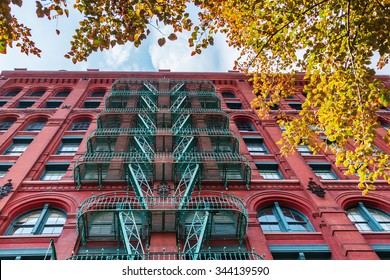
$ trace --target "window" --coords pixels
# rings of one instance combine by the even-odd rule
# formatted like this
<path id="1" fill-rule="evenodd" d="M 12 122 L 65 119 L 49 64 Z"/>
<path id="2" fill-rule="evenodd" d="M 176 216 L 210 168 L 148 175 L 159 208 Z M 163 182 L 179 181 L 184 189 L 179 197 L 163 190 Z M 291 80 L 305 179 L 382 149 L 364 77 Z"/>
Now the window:
<path id="1" fill-rule="evenodd" d="M 381 126 L 386 130 L 388 130 L 390 125 L 387 123 L 381 122 Z"/>
<path id="2" fill-rule="evenodd" d="M 55 97 L 67 97 L 70 93 L 70 91 L 69 90 L 66 90 L 58 92 L 55 94 Z"/>
<path id="3" fill-rule="evenodd" d="M 348 217 L 355 225 L 358 230 L 362 232 L 377 231 L 390 231 L 390 214 L 378 209 L 366 207 L 362 202 L 358 202 L 357 206 L 347 209 Z"/>
<path id="4" fill-rule="evenodd" d="M 256 131 L 254 127 L 250 122 L 244 121 L 238 121 L 237 120 L 236 125 L 239 131 Z"/>
<path id="5" fill-rule="evenodd" d="M 327 245 L 323 244 L 305 244 L 303 245 L 291 244 L 286 245 L 282 244 L 273 244 L 269 246 L 272 256 L 274 260 L 331 260 L 331 253 L 330 249 Z"/>
<path id="6" fill-rule="evenodd" d="M 292 108 L 296 110 L 302 110 L 302 104 L 300 103 L 288 103 L 288 105 Z"/>
<path id="7" fill-rule="evenodd" d="M 96 180 L 100 181 L 104 179 L 107 174 L 109 166 L 109 164 L 102 164 L 98 163 L 99 164 L 88 164 L 87 163 L 86 168 L 82 177 L 82 179 L 89 180 Z M 145 173 L 149 171 L 143 169 L 143 170 Z"/>
<path id="8" fill-rule="evenodd" d="M 116 228 L 115 224 L 116 225 L 113 212 L 98 212 L 91 215 L 89 221 L 90 221 L 88 233 L 89 235 L 88 237 L 96 238 L 101 237 L 107 237 L 111 236 L 114 237 Z M 133 212 L 132 216 L 133 216 L 135 224 L 130 219 L 126 220 L 125 224 L 130 227 L 136 226 L 140 234 L 142 235 L 142 223 L 143 223 L 141 215 Z"/>
<path id="9" fill-rule="evenodd" d="M 17 156 L 19 156 L 26 150 L 29 145 L 33 140 L 33 138 L 15 138 L 14 137 L 13 142 L 10 146 L 4 153 L 4 155 Z"/>
<path id="10" fill-rule="evenodd" d="M 19 89 L 17 90 L 12 90 L 6 93 L 4 96 L 11 97 L 13 97 L 20 93 L 21 90 Z"/>
<path id="11" fill-rule="evenodd" d="M 271 110 L 279 110 L 279 106 L 276 104 L 275 104 L 271 106 L 270 109 Z"/>
<path id="12" fill-rule="evenodd" d="M 308 220 L 306 216 L 299 212 L 293 209 L 285 207 L 281 207 L 278 202 L 274 202 L 273 206 L 261 209 L 257 215 L 261 227 L 264 232 L 309 232 L 314 231 L 314 229 Z"/>
<path id="13" fill-rule="evenodd" d="M 50 208 L 47 203 L 42 209 L 34 210 L 24 214 L 15 219 L 12 223 L 9 229 L 7 230 L 6 235 L 20 236 L 25 235 L 48 235 L 59 234 L 61 233 L 66 220 L 66 215 L 63 211 L 56 209 Z"/>
<path id="14" fill-rule="evenodd" d="M 35 101 L 31 101 L 21 100 L 16 108 L 28 108 L 32 106 L 34 106 L 32 105 L 36 102 Z"/>
<path id="15" fill-rule="evenodd" d="M 390 260 L 390 244 L 370 244 L 371 246 L 374 250 L 378 256 L 381 260 Z"/>
<path id="16" fill-rule="evenodd" d="M 222 92 L 222 97 L 225 98 L 237 98 L 235 94 L 231 92 Z"/>
<path id="17" fill-rule="evenodd" d="M 87 130 L 90 124 L 90 121 L 88 120 L 84 120 L 86 121 L 78 121 L 74 123 L 71 129 L 71 130 L 76 131 L 83 130 Z"/>
<path id="18" fill-rule="evenodd" d="M 0 163 L 0 178 L 3 178 L 11 167 L 12 167 L 13 164 L 11 163 Z"/>
<path id="19" fill-rule="evenodd" d="M 4 121 L 1 121 L 0 124 L 0 131 L 5 131 L 7 130 L 13 125 L 14 121 L 8 120 Z"/>
<path id="20" fill-rule="evenodd" d="M 41 121 L 36 121 L 32 122 L 27 126 L 25 130 L 28 131 L 41 131 L 45 125 L 46 123 L 47 122 L 43 120 Z"/>
<path id="21" fill-rule="evenodd" d="M 263 142 L 263 138 L 261 137 L 245 137 L 244 135 L 243 139 L 246 145 L 248 150 L 251 155 L 257 155 L 268 154 L 268 151 L 265 146 Z"/>
<path id="22" fill-rule="evenodd" d="M 2 107 L 8 102 L 6 100 L 0 100 L 0 107 Z"/>
<path id="23" fill-rule="evenodd" d="M 69 163 L 47 163 L 45 167 L 45 170 L 40 179 L 40 180 L 47 181 L 54 181 L 61 180 L 61 179 L 65 174 L 69 166 Z"/>
<path id="24" fill-rule="evenodd" d="M 63 138 L 60 146 L 58 149 L 56 154 L 59 155 L 75 155 L 77 151 L 82 140 L 82 138 Z"/>
<path id="25" fill-rule="evenodd" d="M 104 91 L 95 91 L 91 93 L 90 97 L 104 97 L 104 96 L 106 92 Z"/>
<path id="26" fill-rule="evenodd" d="M 219 164 L 218 166 L 220 173 L 221 177 L 225 180 L 242 180 L 244 177 L 242 173 L 242 171 L 241 166 L 237 165 L 231 165 L 227 166 L 223 164 Z"/>
<path id="27" fill-rule="evenodd" d="M 278 180 L 283 179 L 283 177 L 280 172 L 278 168 L 278 164 L 276 163 L 269 163 L 259 162 L 255 162 L 255 164 L 259 172 L 259 173 L 264 179 L 269 180 Z"/>
<path id="28" fill-rule="evenodd" d="M 242 106 L 243 105 L 239 102 L 226 102 L 226 104 L 229 109 L 238 110 L 243 109 Z"/>
<path id="29" fill-rule="evenodd" d="M 4 249 L 0 250 L 0 260 L 50 260 L 52 257 L 52 251 L 47 248 L 25 248 L 21 249 Z"/>
<path id="30" fill-rule="evenodd" d="M 99 101 L 85 101 L 83 108 L 98 108 L 101 102 Z"/>
<path id="31" fill-rule="evenodd" d="M 40 97 L 44 95 L 45 91 L 46 90 L 40 90 L 32 92 L 29 96 L 32 97 Z"/>
<path id="32" fill-rule="evenodd" d="M 56 108 L 60 107 L 63 102 L 64 101 L 59 100 L 61 101 L 55 100 L 48 100 L 46 103 L 45 108 Z"/>
<path id="33" fill-rule="evenodd" d="M 317 176 L 324 180 L 337 180 L 338 178 L 336 174 L 332 171 L 330 164 L 326 163 L 309 163 L 310 168 L 311 167 L 315 174 Z"/>
<path id="34" fill-rule="evenodd" d="M 312 155 L 312 152 L 308 146 L 309 145 L 298 145 L 297 147 L 297 151 L 302 155 Z"/>
<path id="35" fill-rule="evenodd" d="M 229 138 L 223 137 L 225 138 L 219 137 L 212 137 L 210 138 L 212 146 L 212 151 L 215 152 L 233 152 L 233 144 Z"/>
<path id="36" fill-rule="evenodd" d="M 213 100 L 206 100 L 202 99 L 204 100 L 200 101 L 201 108 L 206 109 L 213 109 L 220 108 L 219 103 Z M 184 105 L 185 107 L 187 106 L 185 105 Z"/>
<path id="37" fill-rule="evenodd" d="M 113 236 L 114 234 L 114 221 L 113 223 L 114 217 L 113 212 L 100 212 L 102 213 L 97 213 L 92 217 L 91 226 L 89 231 L 89 235 L 92 236 Z"/>

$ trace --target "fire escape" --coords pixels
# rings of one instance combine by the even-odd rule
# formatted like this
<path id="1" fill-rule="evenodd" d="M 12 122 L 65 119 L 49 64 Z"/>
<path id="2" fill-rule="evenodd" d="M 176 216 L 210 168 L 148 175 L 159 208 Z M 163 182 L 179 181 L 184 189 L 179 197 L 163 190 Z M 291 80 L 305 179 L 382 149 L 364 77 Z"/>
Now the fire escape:
<path id="1" fill-rule="evenodd" d="M 98 184 L 99 190 L 107 191 L 107 194 L 91 197 L 82 203 L 77 216 L 77 228 L 82 246 L 88 247 L 88 243 L 105 236 L 96 234 L 98 228 L 103 233 L 105 225 L 111 230 L 105 234 L 117 243 L 116 253 L 107 250 L 79 253 L 69 259 L 260 259 L 258 255 L 246 251 L 244 243 L 248 220 L 248 214 L 241 200 L 233 195 L 202 195 L 203 183 L 209 182 L 215 185 L 223 186 L 223 190 L 228 190 L 231 182 L 249 190 L 251 171 L 250 164 L 244 156 L 239 153 L 239 142 L 237 137 L 229 128 L 229 117 L 221 108 L 220 99 L 216 96 L 214 85 L 208 81 L 197 81 L 121 79 L 113 83 L 110 95 L 106 98 L 105 108 L 97 118 L 97 128 L 89 137 L 87 144 L 87 152 L 78 159 L 74 169 L 74 178 L 79 191 L 90 184 Z M 161 241 L 168 243 L 173 240 L 175 244 L 175 251 L 166 252 L 164 248 L 159 251 L 153 251 L 153 243 Z M 242 249 L 231 250 L 214 246 L 222 239 L 229 239 Z M 127 183 L 127 191 L 110 192 L 110 184 Z"/>

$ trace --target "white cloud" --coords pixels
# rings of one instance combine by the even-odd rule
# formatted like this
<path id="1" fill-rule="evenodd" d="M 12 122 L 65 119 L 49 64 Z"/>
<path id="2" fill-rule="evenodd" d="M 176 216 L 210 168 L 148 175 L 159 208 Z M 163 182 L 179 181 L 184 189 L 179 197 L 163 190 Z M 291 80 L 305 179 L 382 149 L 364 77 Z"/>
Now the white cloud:
<path id="1" fill-rule="evenodd" d="M 134 48 L 134 46 L 127 44 L 125 45 L 118 45 L 108 51 L 104 53 L 104 59 L 107 66 L 111 69 L 117 69 L 123 66 L 123 64 L 127 63 L 131 55 Z"/>
<path id="2" fill-rule="evenodd" d="M 158 47 L 157 40 L 161 35 L 154 32 L 151 37 L 152 42 L 149 51 L 153 66 L 156 69 L 169 69 L 173 71 L 183 71 L 206 72 L 219 72 L 226 71 L 233 68 L 233 61 L 237 56 L 237 52 L 228 47 L 223 36 L 219 35 L 215 38 L 215 46 L 210 46 L 199 55 L 191 56 L 193 49 L 189 47 L 188 43 L 189 33 L 177 34 L 179 38 L 175 41 L 171 41 L 167 40 L 166 44 L 162 47 Z M 168 28 L 163 28 L 162 31 L 165 35 L 170 33 Z"/>

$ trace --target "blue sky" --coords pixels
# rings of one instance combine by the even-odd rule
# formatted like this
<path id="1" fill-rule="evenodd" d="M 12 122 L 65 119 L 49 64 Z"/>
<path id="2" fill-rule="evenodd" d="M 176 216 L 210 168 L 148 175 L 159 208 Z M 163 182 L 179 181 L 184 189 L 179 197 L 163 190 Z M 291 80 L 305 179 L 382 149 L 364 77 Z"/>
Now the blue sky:
<path id="1" fill-rule="evenodd" d="M 215 45 L 210 47 L 200 55 L 190 56 L 192 50 L 188 45 L 188 34 L 178 34 L 178 41 L 169 41 L 162 47 L 158 47 L 157 40 L 162 36 L 158 31 L 152 32 L 149 38 L 142 43 L 140 47 L 136 48 L 132 44 L 119 45 L 108 51 L 93 53 L 86 62 L 74 64 L 68 59 L 64 58 L 64 54 L 70 50 L 70 40 L 82 16 L 70 6 L 70 18 L 62 17 L 57 20 L 38 19 L 35 14 L 35 1 L 24 1 L 22 8 L 13 6 L 13 11 L 21 21 L 32 29 L 32 34 L 37 47 L 42 50 L 41 59 L 31 55 L 27 56 L 15 48 L 7 48 L 7 55 L 0 55 L 0 70 L 12 70 L 16 68 L 26 68 L 30 70 L 85 70 L 89 68 L 96 68 L 102 70 L 154 71 L 161 69 L 169 69 L 173 71 L 222 72 L 233 69 L 234 59 L 238 56 L 238 52 L 228 47 L 226 40 L 223 36 L 218 36 L 215 40 Z M 161 31 L 170 35 L 169 27 L 164 27 Z M 55 29 L 60 29 L 60 36 L 56 35 Z"/>
<path id="2" fill-rule="evenodd" d="M 8 48 L 7 55 L 0 55 L 0 70 L 12 70 L 16 68 L 26 68 L 30 70 L 85 70 L 91 68 L 97 68 L 103 71 L 155 71 L 159 69 L 168 69 L 175 71 L 218 72 L 224 72 L 233 69 L 234 61 L 238 56 L 238 52 L 227 45 L 225 37 L 220 35 L 215 38 L 215 44 L 204 51 L 201 55 L 190 56 L 192 49 L 188 47 L 188 34 L 178 34 L 178 41 L 169 41 L 162 47 L 157 46 L 157 40 L 161 35 L 156 31 L 151 33 L 150 37 L 137 48 L 130 44 L 117 46 L 108 51 L 93 53 L 86 62 L 74 64 L 68 59 L 64 58 L 64 54 L 70 49 L 70 40 L 82 17 L 78 11 L 73 10 L 72 5 L 73 0 L 69 1 L 70 18 L 62 17 L 57 20 L 37 19 L 35 12 L 35 1 L 28 0 L 23 3 L 22 9 L 13 5 L 13 11 L 20 21 L 32 29 L 33 38 L 38 48 L 42 50 L 41 59 L 31 55 L 27 56 L 15 48 Z M 377 73 L 390 75 L 390 64 Z M 167 26 L 160 30 L 169 35 L 170 31 Z M 60 35 L 56 35 L 55 29 L 61 30 Z"/>

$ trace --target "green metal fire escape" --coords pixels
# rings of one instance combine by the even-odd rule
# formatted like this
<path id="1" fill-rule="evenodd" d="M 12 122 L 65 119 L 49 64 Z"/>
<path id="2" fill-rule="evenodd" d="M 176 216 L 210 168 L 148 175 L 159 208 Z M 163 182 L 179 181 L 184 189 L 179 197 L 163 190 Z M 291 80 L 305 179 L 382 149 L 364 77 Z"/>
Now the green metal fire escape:
<path id="1" fill-rule="evenodd" d="M 84 245 L 97 231 L 96 218 L 103 213 L 117 224 L 112 234 L 123 246 L 126 259 L 146 259 L 150 235 L 154 228 L 156 217 L 172 217 L 167 228 L 177 230 L 179 254 L 190 259 L 201 259 L 205 257 L 205 244 L 212 238 L 224 237 L 237 238 L 241 244 L 245 235 L 248 219 L 246 209 L 237 198 L 228 196 L 214 197 L 193 195 L 197 185 L 201 191 L 202 182 L 221 182 L 225 189 L 229 189 L 229 183 L 233 182 L 249 190 L 251 170 L 248 160 L 240 154 L 238 138 L 229 129 L 229 117 L 221 108 L 220 99 L 216 96 L 214 85 L 207 81 L 148 80 L 131 79 L 121 79 L 113 83 L 111 91 L 105 102 L 106 108 L 98 117 L 96 130 L 89 137 L 87 143 L 87 152 L 78 159 L 74 169 L 74 178 L 79 190 L 97 183 L 99 189 L 109 190 L 111 184 L 126 181 L 128 187 L 127 191 L 134 192 L 135 196 L 119 194 L 109 198 L 105 196 L 93 197 L 85 202 L 79 211 L 78 220 L 78 230 Z M 230 230 L 223 230 L 227 223 Z M 218 219 L 225 222 L 218 224 Z"/>

